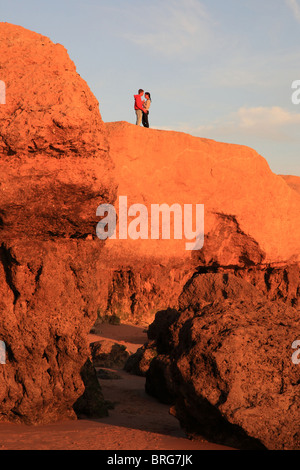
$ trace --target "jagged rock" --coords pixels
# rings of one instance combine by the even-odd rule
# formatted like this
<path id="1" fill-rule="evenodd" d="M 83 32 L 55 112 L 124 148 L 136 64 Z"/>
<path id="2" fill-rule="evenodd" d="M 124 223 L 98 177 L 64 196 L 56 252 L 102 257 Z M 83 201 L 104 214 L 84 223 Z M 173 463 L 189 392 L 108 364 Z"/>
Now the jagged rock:
<path id="1" fill-rule="evenodd" d="M 90 347 L 91 349 L 92 360 L 95 367 L 104 367 L 111 368 L 109 367 L 123 368 L 125 363 L 128 358 L 130 354 L 125 345 L 110 340 L 101 340 L 91 343 Z"/>
<path id="2" fill-rule="evenodd" d="M 178 303 L 181 307 L 187 294 L 191 300 L 193 285 L 197 289 L 198 284 L 201 283 L 201 299 L 211 301 L 216 298 L 226 298 L 233 294 L 232 289 L 234 289 L 234 295 L 242 298 L 257 296 L 257 291 L 271 301 L 281 300 L 294 307 L 298 308 L 300 297 L 300 264 L 294 263 L 289 265 L 258 265 L 248 268 L 230 267 L 216 266 L 212 267 L 208 266 L 206 267 L 200 266 L 186 285 L 191 286 L 189 290 L 185 289 L 179 297 Z M 256 292 L 247 285 L 247 289 L 244 293 L 244 287 L 243 280 L 246 280 L 251 285 L 256 288 Z M 227 286 L 227 281 L 229 276 L 235 276 L 234 285 Z"/>
<path id="3" fill-rule="evenodd" d="M 257 269 L 250 269 L 248 274 L 250 282 L 260 290 L 271 300 L 282 300 L 290 305 L 299 309 L 300 295 L 300 264 L 295 263 L 285 266 L 273 266 L 271 265 L 264 268 L 257 267 Z"/>
<path id="4" fill-rule="evenodd" d="M 135 353 L 129 356 L 124 366 L 124 370 L 129 373 L 135 375 L 141 376 L 145 376 L 153 359 L 157 356 L 156 348 L 151 346 L 151 342 L 148 343 L 139 348 Z"/>
<path id="5" fill-rule="evenodd" d="M 176 308 L 178 299 L 183 287 L 195 270 L 196 264 L 193 260 L 159 260 L 153 256 L 146 259 L 137 257 L 133 260 L 132 258 L 126 259 L 127 253 L 113 257 L 112 253 L 108 254 L 105 247 L 105 252 L 97 263 L 97 270 L 95 274 L 99 288 L 94 292 L 99 306 L 98 312 L 99 324 L 103 321 L 110 322 L 119 321 L 146 325 L 152 322 L 157 311 L 168 306 Z"/>
<path id="6" fill-rule="evenodd" d="M 113 203 L 116 190 L 112 175 L 113 166 L 109 155 L 104 124 L 99 113 L 98 104 L 85 82 L 78 74 L 64 47 L 53 43 L 47 38 L 18 26 L 0 22 L 1 46 L 1 78 L 6 84 L 6 104 L 0 106 L 0 309 L 0 339 L 7 344 L 7 364 L 0 369 L 0 420 L 12 420 L 35 424 L 76 417 L 72 406 L 85 390 L 80 372 L 89 355 L 87 335 L 97 316 L 97 306 L 94 294 L 98 286 L 94 276 L 97 266 L 96 260 L 104 245 L 95 237 L 96 209 L 101 202 Z"/>
<path id="7" fill-rule="evenodd" d="M 180 299 L 181 310 L 173 318 L 173 322 L 165 322 L 164 329 L 160 330 L 153 323 L 151 331 L 156 331 L 156 347 L 158 355 L 151 363 L 146 376 L 146 390 L 163 401 L 174 399 L 177 416 L 187 433 L 194 436 L 202 436 L 220 443 L 239 448 L 300 449 L 300 435 L 297 416 L 300 410 L 299 391 L 299 369 L 291 360 L 292 352 L 291 345 L 298 335 L 299 311 L 280 301 L 269 301 L 262 293 L 245 280 L 237 278 L 233 273 L 197 274 L 186 286 Z M 162 324 L 160 317 L 157 324 Z"/>
<path id="8" fill-rule="evenodd" d="M 98 375 L 89 357 L 84 365 L 81 370 L 81 377 L 85 385 L 85 389 L 83 394 L 78 398 L 73 407 L 78 417 L 83 418 L 100 418 L 108 416 L 108 410 L 107 405 L 104 399 L 100 385 L 98 379 Z"/>
<path id="9" fill-rule="evenodd" d="M 216 221 L 215 225 L 211 231 L 206 234 L 204 246 L 202 250 L 198 250 L 193 253 L 194 258 L 198 260 L 198 265 L 209 266 L 250 266 L 260 264 L 265 260 L 265 254 L 261 249 L 258 243 L 251 237 L 245 234 L 241 229 L 235 217 L 224 214 L 216 214 Z"/>
<path id="10" fill-rule="evenodd" d="M 171 367 L 172 363 L 170 358 L 166 355 L 156 355 L 153 359 L 149 364 L 146 373 L 146 378 L 145 391 L 149 394 L 153 396 L 163 403 L 171 405 L 175 401 L 177 393 L 174 387 L 174 380 L 173 382 Z"/>

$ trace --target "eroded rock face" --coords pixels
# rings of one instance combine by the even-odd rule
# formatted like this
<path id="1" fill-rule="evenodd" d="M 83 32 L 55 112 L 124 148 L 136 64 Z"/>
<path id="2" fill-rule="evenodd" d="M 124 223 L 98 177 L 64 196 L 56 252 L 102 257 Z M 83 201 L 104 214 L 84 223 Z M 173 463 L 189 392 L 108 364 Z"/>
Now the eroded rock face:
<path id="1" fill-rule="evenodd" d="M 169 321 L 163 321 L 163 311 L 158 315 L 149 332 L 152 350 L 155 341 L 156 356 L 151 363 L 147 373 L 146 390 L 166 403 L 175 403 L 176 415 L 188 433 L 195 436 L 200 435 L 218 442 L 240 448 L 300 449 L 300 438 L 298 422 L 299 408 L 299 366 L 292 363 L 292 343 L 298 336 L 299 309 L 290 306 L 288 301 L 268 300 L 264 293 L 247 281 L 232 273 L 198 273 L 186 286 L 180 298 L 181 309 L 176 313 L 164 312 Z"/>
<path id="2" fill-rule="evenodd" d="M 48 38 L 13 25 L 1 23 L 1 79 L 6 83 L 6 104 L 0 106 L 1 133 L 0 140 L 1 158 L 0 162 L 1 204 L 0 210 L 1 224 L 1 236 L 7 238 L 29 238 L 36 237 L 46 240 L 52 237 L 80 238 L 95 233 L 96 209 L 99 203 L 113 199 L 115 186 L 112 182 L 112 164 L 108 154 L 108 146 L 105 134 L 105 126 L 100 115 L 97 102 L 85 82 L 76 72 L 75 66 L 69 58 L 66 50 L 63 46 L 52 43 Z"/>
<path id="3" fill-rule="evenodd" d="M 112 179 L 112 167 L 105 136 L 105 130 L 96 101 L 85 82 L 81 79 L 63 46 L 54 44 L 48 38 L 13 25 L 1 23 L 1 79 L 6 83 L 6 104 L 0 106 L 0 279 L 0 339 L 5 341 L 7 349 L 7 364 L 0 367 L 0 420 L 14 420 L 30 423 L 50 422 L 59 419 L 74 417 L 73 405 L 84 392 L 84 385 L 80 373 L 89 355 L 87 335 L 97 316 L 97 305 L 94 295 L 97 285 L 95 279 L 96 259 L 103 246 L 95 236 L 96 208 L 101 202 L 114 202 L 116 186 Z"/>
<path id="4" fill-rule="evenodd" d="M 292 362 L 292 344 L 298 337 L 297 323 L 299 318 L 300 280 L 300 267 L 298 263 L 265 263 L 265 254 L 256 241 L 243 232 L 234 218 L 220 214 L 216 226 L 207 235 L 203 251 L 193 253 L 193 260 L 198 263 L 197 269 L 185 285 L 178 299 L 178 307 L 159 311 L 148 330 L 148 342 L 126 362 L 127 370 L 138 375 L 146 375 L 146 391 L 164 403 L 175 406 L 175 413 L 187 433 L 196 437 L 200 435 L 219 443 L 243 449 L 250 448 L 291 449 L 300 448 L 300 437 L 297 422 L 299 411 L 299 369 Z"/>
<path id="5" fill-rule="evenodd" d="M 233 273 L 239 279 L 244 279 L 254 286 L 270 300 L 282 300 L 295 307 L 299 305 L 300 291 L 300 274 L 299 263 L 267 263 L 265 254 L 257 242 L 242 231 L 237 221 L 234 217 L 221 214 L 215 214 L 215 227 L 205 235 L 205 241 L 203 249 L 192 253 L 191 258 L 174 259 L 149 257 L 136 259 L 130 258 L 126 261 L 118 257 L 114 259 L 105 252 L 106 266 L 101 258 L 97 264 L 98 291 L 99 317 L 115 317 L 121 320 L 139 323 L 151 323 L 154 319 L 156 313 L 162 309 L 180 307 L 179 298 L 186 283 L 190 283 L 194 274 L 201 273 L 211 274 L 220 273 L 219 279 L 228 274 Z M 246 284 L 242 284 L 234 289 L 236 294 L 240 299 L 247 299 L 248 292 L 243 290 Z M 215 287 L 209 284 L 207 288 L 203 285 L 211 299 L 211 287 L 216 296 L 222 296 L 220 284 Z"/>
<path id="6" fill-rule="evenodd" d="M 239 223 L 235 217 L 226 214 L 216 213 L 214 227 L 206 233 L 204 245 L 201 250 L 195 250 L 192 254 L 194 260 L 197 260 L 198 265 L 208 266 L 241 267 L 257 265 L 262 264 L 265 260 L 266 254 L 254 239 L 241 230 Z"/>
<path id="7" fill-rule="evenodd" d="M 147 382 L 148 389 L 159 396 L 160 379 L 165 381 L 165 401 L 174 396 L 177 384 L 184 402 L 178 400 L 177 412 L 185 426 L 190 412 L 189 403 L 202 403 L 202 389 L 197 386 L 194 394 L 186 391 L 190 378 L 185 372 L 185 357 L 193 364 L 193 342 L 182 340 L 181 323 L 195 335 L 201 351 L 208 347 L 198 330 L 205 330 L 205 324 L 195 318 L 216 319 L 208 323 L 209 335 L 220 335 L 222 342 L 215 345 L 217 366 L 228 353 L 230 365 L 228 374 L 220 367 L 219 375 L 229 377 L 219 385 L 212 372 L 208 373 L 213 383 L 206 382 L 211 395 L 221 390 L 221 402 L 211 400 L 211 405 L 223 422 L 249 434 L 251 443 L 258 439 L 260 445 L 269 445 L 267 438 L 245 424 L 246 401 L 228 400 L 228 409 L 223 402 L 223 383 L 228 393 L 242 377 L 251 384 L 250 370 L 256 363 L 242 363 L 239 370 L 232 351 L 236 351 L 235 338 L 242 344 L 242 328 L 251 330 L 251 362 L 265 340 L 279 353 L 278 345 L 284 338 L 279 316 L 293 334 L 292 318 L 299 303 L 299 218 L 300 202 L 297 181 L 274 175 L 263 158 L 251 149 L 197 138 L 180 133 L 138 128 L 127 123 L 104 124 L 99 113 L 98 104 L 86 84 L 78 75 L 63 46 L 53 44 L 47 37 L 1 22 L 1 79 L 6 83 L 6 105 L 0 105 L 0 337 L 7 344 L 7 364 L 0 369 L 0 418 L 36 423 L 74 416 L 73 406 L 84 392 L 81 374 L 89 354 L 86 337 L 97 316 L 112 316 L 126 321 L 145 322 L 151 320 L 157 310 L 172 307 L 167 316 L 149 330 L 153 352 L 150 369 L 156 370 L 156 381 Z M 100 203 L 114 203 L 119 195 L 128 195 L 128 204 L 143 203 L 149 208 L 152 203 L 205 204 L 205 242 L 203 251 L 190 253 L 184 249 L 185 240 L 109 240 L 105 245 L 96 238 L 96 209 Z M 289 425 L 295 407 L 291 375 L 283 375 L 274 359 L 271 373 L 276 382 L 285 383 L 288 391 L 269 390 L 276 409 L 280 394 L 284 405 L 290 407 L 283 424 Z M 263 394 L 262 405 L 275 431 L 278 427 Z M 274 443 L 278 447 L 291 445 L 293 438 L 288 433 Z M 258 333 L 251 323 L 259 325 L 259 315 L 267 319 L 267 306 L 274 315 L 269 313 L 270 326 L 265 319 Z M 224 318 L 228 338 L 218 329 Z M 261 383 L 263 366 L 257 370 L 257 382 Z M 245 315 L 238 330 L 237 312 Z M 144 374 L 150 362 L 145 361 L 140 369 Z M 240 406 L 241 416 L 232 410 L 235 405 Z M 174 366 L 182 358 L 182 371 Z M 254 409 L 261 405 L 253 397 Z M 245 369 L 245 376 L 234 372 Z M 295 431 L 293 444 L 298 445 Z M 178 379 L 179 371 L 184 381 Z"/>
<path id="8" fill-rule="evenodd" d="M 280 176 L 273 174 L 265 159 L 252 149 L 243 146 L 222 143 L 177 132 L 138 128 L 125 122 L 106 123 L 108 134 L 111 154 L 115 164 L 116 179 L 118 180 L 118 196 L 128 195 L 128 206 L 134 203 L 142 203 L 150 210 L 151 204 L 205 204 L 205 235 L 213 231 L 221 228 L 222 218 L 231 222 L 227 227 L 227 235 L 242 245 L 243 234 L 253 241 L 248 246 L 245 258 L 255 252 L 257 264 L 263 252 L 266 263 L 299 261 L 300 245 L 300 197 L 299 192 Z M 109 240 L 108 247 L 119 255 L 133 253 L 144 258 L 153 255 L 168 258 L 173 256 L 187 260 L 191 254 L 185 250 L 185 240 L 158 240 L 129 240 Z M 225 240 L 220 230 L 221 239 L 211 255 L 217 256 Z M 240 261 L 236 252 L 227 254 L 228 261 Z M 258 244 L 260 253 L 253 248 Z M 238 236 L 234 235 L 238 227 Z M 206 260 L 210 257 L 206 252 Z"/>
<path id="9" fill-rule="evenodd" d="M 185 240 L 152 240 L 112 239 L 107 241 L 104 257 L 99 261 L 102 265 L 98 276 L 103 278 L 99 307 L 100 316 L 115 315 L 123 321 L 152 322 L 156 311 L 168 308 L 178 308 L 178 298 L 185 284 L 199 267 L 222 268 L 235 271 L 240 268 L 240 276 L 252 277 L 252 283 L 262 288 L 269 298 L 289 298 L 291 303 L 297 301 L 298 282 L 292 272 L 294 268 L 287 268 L 285 277 L 281 268 L 296 265 L 300 253 L 299 238 L 300 203 L 299 194 L 288 180 L 272 173 L 266 161 L 253 150 L 243 146 L 225 144 L 180 133 L 140 128 L 125 122 L 106 123 L 111 154 L 115 165 L 115 172 L 118 183 L 118 192 L 115 206 L 118 212 L 118 196 L 127 196 L 128 207 L 135 203 L 144 203 L 150 215 L 151 204 L 190 204 L 203 203 L 205 207 L 205 233 L 203 250 L 190 252 L 185 249 Z"/>
<path id="10" fill-rule="evenodd" d="M 168 306 L 178 307 L 178 298 L 184 286 L 194 272 L 196 263 L 192 260 L 172 260 L 152 257 L 144 259 L 139 257 L 135 259 L 131 258 L 126 260 L 117 256 L 113 258 L 104 250 L 103 256 L 98 259 L 96 275 L 98 287 L 94 295 L 97 297 L 99 317 L 109 321 L 118 321 L 147 325 L 153 321 L 157 311 Z"/>

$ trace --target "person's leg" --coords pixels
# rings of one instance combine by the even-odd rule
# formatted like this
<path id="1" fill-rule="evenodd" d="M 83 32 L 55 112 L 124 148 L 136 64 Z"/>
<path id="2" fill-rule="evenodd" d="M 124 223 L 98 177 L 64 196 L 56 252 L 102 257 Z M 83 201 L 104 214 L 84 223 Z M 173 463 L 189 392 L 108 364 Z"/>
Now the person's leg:
<path id="1" fill-rule="evenodd" d="M 142 122 L 142 118 L 143 112 L 140 110 L 136 110 L 136 117 L 137 117 L 136 121 L 136 125 L 140 126 L 141 122 Z"/>
<path id="2" fill-rule="evenodd" d="M 143 112 L 142 119 L 142 123 L 145 128 L 146 126 L 146 113 Z"/>
<path id="3" fill-rule="evenodd" d="M 143 126 L 147 128 L 149 128 L 149 123 L 148 118 L 149 112 L 147 113 L 143 113 Z"/>

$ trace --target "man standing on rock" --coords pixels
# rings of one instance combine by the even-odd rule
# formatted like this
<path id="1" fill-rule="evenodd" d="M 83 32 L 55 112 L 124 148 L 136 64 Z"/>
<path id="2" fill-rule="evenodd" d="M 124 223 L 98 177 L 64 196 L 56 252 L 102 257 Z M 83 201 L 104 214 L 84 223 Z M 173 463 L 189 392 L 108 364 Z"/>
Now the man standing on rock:
<path id="1" fill-rule="evenodd" d="M 134 107 L 136 114 L 136 125 L 140 126 L 142 121 L 143 111 L 144 111 L 142 97 L 144 93 L 144 90 L 140 89 L 139 90 L 137 95 L 134 95 Z"/>

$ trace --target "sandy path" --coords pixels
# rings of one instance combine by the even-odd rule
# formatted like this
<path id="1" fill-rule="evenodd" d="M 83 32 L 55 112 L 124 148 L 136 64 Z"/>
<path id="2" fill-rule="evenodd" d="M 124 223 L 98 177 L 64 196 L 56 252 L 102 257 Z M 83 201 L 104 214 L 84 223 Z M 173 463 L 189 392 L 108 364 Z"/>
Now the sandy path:
<path id="1" fill-rule="evenodd" d="M 158 402 L 153 398 L 147 395 L 144 390 L 145 378 L 133 376 L 122 370 L 112 370 L 121 377 L 117 379 L 100 381 L 105 398 L 115 404 L 115 408 L 109 412 L 109 417 L 96 420 L 83 420 L 63 422 L 47 425 L 30 426 L 0 423 L 0 449 L 13 450 L 39 450 L 81 449 L 90 450 L 189 450 L 204 449 L 209 450 L 226 449 L 226 447 L 204 441 L 191 441 L 186 439 L 176 419 L 169 414 L 169 407 Z M 114 339 L 125 344 L 133 352 L 145 341 L 146 335 L 141 328 L 124 325 L 117 326 L 103 325 L 98 335 L 90 335 L 89 341 L 94 341 L 104 338 Z"/>

